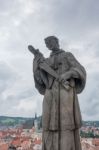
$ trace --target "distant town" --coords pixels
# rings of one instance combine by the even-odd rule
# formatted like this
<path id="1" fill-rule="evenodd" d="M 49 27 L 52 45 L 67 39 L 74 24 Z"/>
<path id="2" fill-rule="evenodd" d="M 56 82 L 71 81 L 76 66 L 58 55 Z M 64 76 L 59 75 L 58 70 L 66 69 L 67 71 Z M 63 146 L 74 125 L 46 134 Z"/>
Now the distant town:
<path id="1" fill-rule="evenodd" d="M 10 117 L 0 116 L 0 150 L 41 150 L 42 144 L 42 117 L 40 116 L 38 117 L 36 113 L 34 118 Z M 82 150 L 99 150 L 99 121 L 83 121 L 83 125 L 81 129 L 80 130 L 81 142 L 82 146 Z"/>

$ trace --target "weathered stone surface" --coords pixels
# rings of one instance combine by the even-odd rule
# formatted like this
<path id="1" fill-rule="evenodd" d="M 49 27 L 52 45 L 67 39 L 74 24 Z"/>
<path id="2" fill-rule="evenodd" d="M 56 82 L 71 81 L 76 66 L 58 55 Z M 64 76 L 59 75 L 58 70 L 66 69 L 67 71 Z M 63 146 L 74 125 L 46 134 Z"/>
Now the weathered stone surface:
<path id="1" fill-rule="evenodd" d="M 39 55 L 39 52 L 35 54 L 35 57 L 33 61 L 33 70 L 34 76 L 35 86 L 38 90 L 40 94 L 44 95 L 43 104 L 43 115 L 42 119 L 43 131 L 43 143 L 42 150 L 81 150 L 80 138 L 79 133 L 79 128 L 80 128 L 82 124 L 82 120 L 79 105 L 77 94 L 81 93 L 83 90 L 85 86 L 86 80 L 86 72 L 84 68 L 76 59 L 73 55 L 73 54 L 69 52 L 65 52 L 64 50 L 60 49 L 58 39 L 54 36 L 50 36 L 45 39 L 45 43 L 49 50 L 51 50 L 51 54 L 50 54 L 49 58 L 45 59 L 41 53 Z M 31 46 L 31 50 L 32 52 L 32 48 Z"/>

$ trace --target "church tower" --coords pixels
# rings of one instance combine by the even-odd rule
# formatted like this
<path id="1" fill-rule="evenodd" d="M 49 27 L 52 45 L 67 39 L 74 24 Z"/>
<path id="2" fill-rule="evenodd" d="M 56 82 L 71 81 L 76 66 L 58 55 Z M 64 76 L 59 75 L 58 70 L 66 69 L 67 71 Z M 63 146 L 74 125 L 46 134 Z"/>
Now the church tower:
<path id="1" fill-rule="evenodd" d="M 38 125 L 37 114 L 35 112 L 34 124 L 35 131 L 38 131 Z"/>

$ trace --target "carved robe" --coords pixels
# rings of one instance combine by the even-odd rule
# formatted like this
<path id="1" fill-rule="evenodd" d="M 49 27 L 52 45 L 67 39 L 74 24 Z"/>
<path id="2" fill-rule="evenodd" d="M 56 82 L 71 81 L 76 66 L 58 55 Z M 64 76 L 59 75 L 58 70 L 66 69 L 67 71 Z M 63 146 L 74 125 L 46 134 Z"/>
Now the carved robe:
<path id="1" fill-rule="evenodd" d="M 75 58 L 70 52 L 65 52 L 62 50 L 59 51 L 51 54 L 50 57 L 45 60 L 46 63 L 59 75 L 60 75 L 64 74 L 70 70 L 72 70 L 74 73 L 70 79 L 68 79 L 68 83 L 67 88 L 62 85 L 64 84 L 59 83 L 56 79 L 38 67 L 38 63 L 37 59 L 34 59 L 33 68 L 35 85 L 39 92 L 39 93 L 44 95 L 43 103 L 42 124 L 43 128 L 42 145 L 42 150 L 81 150 L 80 138 L 79 133 L 79 128 L 80 128 L 82 124 L 82 120 L 79 105 L 77 94 L 81 93 L 83 90 L 85 86 L 86 80 L 86 73 L 84 68 Z"/>

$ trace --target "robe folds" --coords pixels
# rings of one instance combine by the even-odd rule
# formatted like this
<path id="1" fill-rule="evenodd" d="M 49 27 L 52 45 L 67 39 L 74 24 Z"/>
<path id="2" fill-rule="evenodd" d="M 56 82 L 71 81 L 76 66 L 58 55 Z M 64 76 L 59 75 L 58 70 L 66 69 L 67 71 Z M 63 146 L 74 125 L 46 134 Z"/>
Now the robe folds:
<path id="1" fill-rule="evenodd" d="M 81 93 L 83 90 L 85 86 L 86 80 L 86 72 L 84 68 L 76 59 L 73 55 L 72 53 L 63 51 L 63 50 L 58 51 L 60 52 L 52 53 L 49 58 L 45 59 L 45 61 L 59 76 L 64 74 L 64 77 L 67 72 L 71 70 L 73 72 L 72 76 L 68 80 L 68 86 L 67 84 L 64 86 L 65 83 L 60 83 L 53 77 L 47 73 L 43 70 L 39 68 L 38 62 L 36 58 L 34 59 L 33 66 L 33 67 L 35 86 L 38 90 L 40 94 L 44 95 L 42 110 L 43 110 L 42 115 L 42 125 L 43 129 L 42 142 L 42 150 L 81 150 L 80 138 L 79 133 L 79 128 L 81 127 L 82 123 L 82 119 L 77 94 Z"/>

